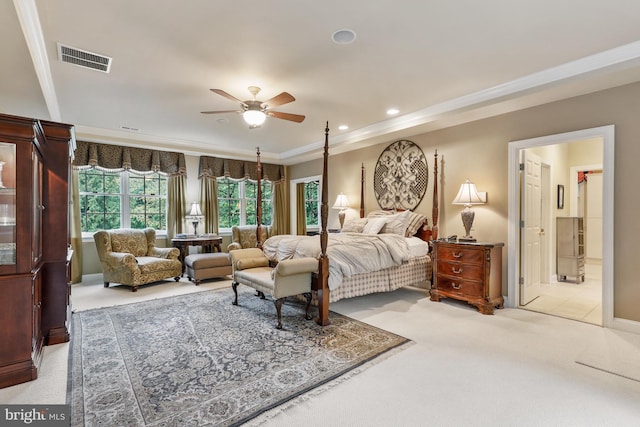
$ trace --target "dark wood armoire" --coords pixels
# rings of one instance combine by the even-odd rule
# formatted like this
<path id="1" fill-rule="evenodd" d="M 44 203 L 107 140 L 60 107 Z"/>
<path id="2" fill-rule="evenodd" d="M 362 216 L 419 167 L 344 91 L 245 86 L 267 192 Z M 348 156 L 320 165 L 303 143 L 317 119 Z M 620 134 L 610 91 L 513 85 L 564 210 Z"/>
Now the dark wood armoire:
<path id="1" fill-rule="evenodd" d="M 61 343 L 69 340 L 70 302 L 70 280 L 68 272 L 69 230 L 69 193 L 68 188 L 70 165 L 69 149 L 73 136 L 73 129 L 71 125 L 0 114 L 0 388 L 36 379 L 44 345 Z"/>

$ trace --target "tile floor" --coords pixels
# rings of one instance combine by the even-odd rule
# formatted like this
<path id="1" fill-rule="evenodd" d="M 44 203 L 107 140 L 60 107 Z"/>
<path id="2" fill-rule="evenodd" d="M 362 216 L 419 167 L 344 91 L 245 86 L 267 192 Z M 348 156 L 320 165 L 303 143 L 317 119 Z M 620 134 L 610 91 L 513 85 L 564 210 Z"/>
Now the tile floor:
<path id="1" fill-rule="evenodd" d="M 570 277 L 568 282 L 558 282 L 541 285 L 541 295 L 527 305 L 520 308 L 542 313 L 585 322 L 602 326 L 602 265 L 587 263 L 585 267 L 585 282 L 577 284 Z"/>

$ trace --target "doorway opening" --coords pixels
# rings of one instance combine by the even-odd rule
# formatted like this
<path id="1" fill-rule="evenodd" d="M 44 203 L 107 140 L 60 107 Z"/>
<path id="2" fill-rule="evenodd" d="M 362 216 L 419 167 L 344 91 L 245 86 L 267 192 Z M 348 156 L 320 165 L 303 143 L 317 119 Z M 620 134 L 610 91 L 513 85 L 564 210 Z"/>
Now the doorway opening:
<path id="1" fill-rule="evenodd" d="M 613 317 L 613 178 L 614 126 L 589 129 L 509 143 L 509 276 L 507 305 L 607 326 L 611 325 Z M 557 243 L 557 218 L 579 217 L 588 224 L 584 236 L 587 250 L 584 256 L 584 270 L 572 277 L 558 272 Z M 585 192 L 578 183 L 578 173 L 587 170 L 601 172 L 594 175 L 593 188 L 600 188 L 599 193 Z M 526 164 L 536 165 L 533 172 L 520 170 L 520 162 L 530 157 Z M 597 150 L 601 161 L 595 160 L 590 151 Z M 533 222 L 527 219 L 526 214 L 533 218 Z"/>

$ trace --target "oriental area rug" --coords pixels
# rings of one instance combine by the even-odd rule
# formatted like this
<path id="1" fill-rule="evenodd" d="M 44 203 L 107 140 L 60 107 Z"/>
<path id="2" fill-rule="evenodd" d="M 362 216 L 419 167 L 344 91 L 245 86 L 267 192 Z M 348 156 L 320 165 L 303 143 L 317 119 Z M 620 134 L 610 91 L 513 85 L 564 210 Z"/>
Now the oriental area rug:
<path id="1" fill-rule="evenodd" d="M 74 313 L 69 363 L 68 403 L 71 407 L 71 426 L 139 426 L 240 425 L 269 410 L 335 379 L 392 349 L 407 343 L 407 339 L 333 312 L 330 316 L 331 325 L 322 327 L 304 317 L 303 304 L 287 300 L 282 309 L 283 330 L 276 330 L 276 314 L 273 302 L 255 297 L 253 290 L 240 286 L 239 290 L 239 306 L 232 306 L 233 292 L 229 289 L 207 291 L 137 303 Z"/>

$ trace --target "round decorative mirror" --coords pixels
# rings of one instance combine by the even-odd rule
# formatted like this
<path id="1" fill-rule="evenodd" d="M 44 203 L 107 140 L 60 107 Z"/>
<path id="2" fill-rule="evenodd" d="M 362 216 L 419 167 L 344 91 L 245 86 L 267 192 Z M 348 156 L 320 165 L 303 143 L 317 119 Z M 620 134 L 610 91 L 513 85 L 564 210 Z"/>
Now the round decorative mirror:
<path id="1" fill-rule="evenodd" d="M 389 145 L 379 156 L 374 173 L 374 192 L 379 205 L 383 209 L 412 210 L 418 206 L 425 194 L 428 182 L 428 167 L 426 159 L 421 148 L 411 141 L 405 140 L 399 140 Z"/>

